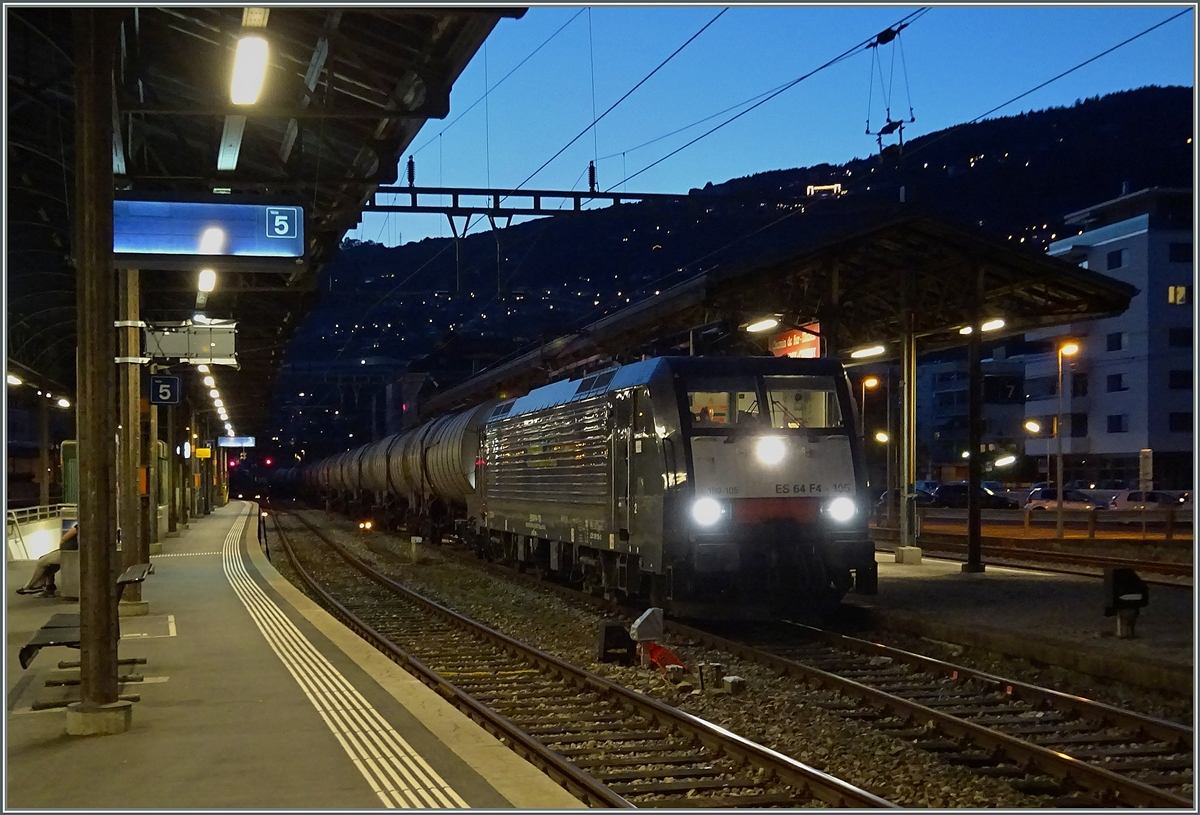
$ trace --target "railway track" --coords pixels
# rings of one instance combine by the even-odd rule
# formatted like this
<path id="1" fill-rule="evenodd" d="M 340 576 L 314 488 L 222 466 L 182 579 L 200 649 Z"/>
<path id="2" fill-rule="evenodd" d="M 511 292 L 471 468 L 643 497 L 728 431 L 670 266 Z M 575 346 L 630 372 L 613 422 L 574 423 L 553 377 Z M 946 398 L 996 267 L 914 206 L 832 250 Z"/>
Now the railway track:
<path id="1" fill-rule="evenodd" d="M 591 806 L 691 808 L 788 807 L 818 804 L 857 808 L 894 807 L 885 800 L 686 713 L 625 688 L 486 627 L 410 591 L 365 564 L 298 514 L 274 513 L 275 525 L 292 568 L 327 608 L 376 647 L 408 669 Z M 301 561 L 283 517 L 292 518 L 341 557 L 342 567 L 330 586 L 321 586 Z"/>
<path id="2" fill-rule="evenodd" d="M 983 775 L 1006 779 L 1014 788 L 1027 793 L 1058 796 L 1064 805 L 1193 808 L 1194 732 L 1189 727 L 913 653 L 803 625 L 791 624 L 786 640 L 763 645 L 737 641 L 668 620 L 666 630 L 679 639 L 726 652 L 813 685 L 834 691 L 847 701 L 829 706 L 829 712 L 868 723 L 937 755 L 945 761 L 966 766 Z M 481 564 L 484 568 L 620 614 L 617 605 L 495 564 Z"/>
<path id="3" fill-rule="evenodd" d="M 711 633 L 672 623 L 671 631 L 838 693 L 853 703 L 829 706 L 831 712 L 870 723 L 984 775 L 1005 778 L 1023 792 L 1058 795 L 1083 792 L 1074 805 L 1165 807 L 1192 808 L 1192 774 L 1194 763 L 1192 728 L 878 644 L 794 623 L 797 638 L 759 648 L 723 638 Z"/>

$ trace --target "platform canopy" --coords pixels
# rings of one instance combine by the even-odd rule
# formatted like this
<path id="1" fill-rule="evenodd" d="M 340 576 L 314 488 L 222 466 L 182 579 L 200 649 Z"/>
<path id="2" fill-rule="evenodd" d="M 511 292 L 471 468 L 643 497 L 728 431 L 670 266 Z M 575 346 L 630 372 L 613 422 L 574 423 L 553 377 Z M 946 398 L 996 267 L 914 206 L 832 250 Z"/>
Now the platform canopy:
<path id="1" fill-rule="evenodd" d="M 426 120 L 447 116 L 451 87 L 501 17 L 521 17 L 523 8 L 323 8 L 308 6 L 262 8 L 178 7 L 116 9 L 113 168 L 117 194 L 180 200 L 294 201 L 305 210 L 305 259 L 285 269 L 227 270 L 217 264 L 218 280 L 203 309 L 207 317 L 236 320 L 239 370 L 221 376 L 221 385 L 235 428 L 251 434 L 266 420 L 272 383 L 289 337 L 313 304 L 318 273 L 377 186 L 396 183 L 398 161 Z M 72 248 L 75 216 L 73 27 L 71 7 L 6 7 L 8 199 L 7 238 L 8 355 L 26 376 L 68 392 L 75 390 L 76 311 Z M 185 321 L 196 311 L 196 270 L 142 270 L 142 318 L 152 321 Z M 247 30 L 261 31 L 271 50 L 262 95 L 253 106 L 235 108 L 230 102 L 230 80 L 237 38 Z"/>
<path id="2" fill-rule="evenodd" d="M 740 265 L 725 265 L 707 270 L 583 328 L 496 365 L 460 385 L 433 397 L 422 408 L 422 415 L 454 409 L 505 393 L 516 394 L 575 370 L 662 353 L 687 353 L 690 346 L 706 352 L 764 354 L 770 333 L 750 334 L 745 326 L 770 315 L 780 321 L 777 332 L 819 322 L 821 335 L 847 364 L 852 350 L 882 344 L 885 351 L 868 361 L 897 359 L 906 326 L 917 338 L 919 354 L 966 344 L 960 330 L 976 321 L 1004 320 L 1003 328 L 983 335 L 990 340 L 1035 329 L 1123 313 L 1137 290 L 1130 285 L 1038 252 L 1014 247 L 907 206 L 813 207 L 796 221 L 796 240 L 785 255 Z"/>

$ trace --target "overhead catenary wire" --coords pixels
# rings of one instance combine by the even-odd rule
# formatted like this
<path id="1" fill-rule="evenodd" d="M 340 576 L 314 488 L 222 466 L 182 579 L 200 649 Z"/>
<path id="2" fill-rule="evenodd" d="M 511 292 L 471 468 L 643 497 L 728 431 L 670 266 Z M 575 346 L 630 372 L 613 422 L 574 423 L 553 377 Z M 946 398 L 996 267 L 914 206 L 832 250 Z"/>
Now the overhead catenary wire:
<path id="1" fill-rule="evenodd" d="M 1104 57 L 1190 12 L 1193 8 L 1187 8 L 1139 32 L 1079 63 L 1074 66 L 994 107 L 970 120 L 953 126 L 943 131 L 935 138 L 922 142 L 908 151 L 910 155 L 924 149 L 936 143 L 961 128 L 976 123 L 1014 103 Z"/>
<path id="2" fill-rule="evenodd" d="M 859 43 L 823 64 L 803 75 L 787 83 L 761 100 L 651 163 L 609 188 L 606 192 L 610 192 L 621 184 L 635 178 L 759 107 L 814 75 L 846 59 L 867 47 L 876 40 L 876 35 Z M 892 30 L 901 25 L 910 25 L 930 10 L 927 6 L 922 8 L 906 16 L 891 26 Z"/>
<path id="3" fill-rule="evenodd" d="M 494 85 L 489 88 L 485 87 L 485 93 L 478 98 L 461 113 L 452 120 L 435 135 L 428 140 L 420 147 L 413 151 L 414 155 L 419 153 L 431 144 L 435 139 L 440 137 L 485 99 L 487 95 L 494 91 L 543 48 L 583 13 L 584 9 L 580 9 L 569 19 L 525 57 Z"/>

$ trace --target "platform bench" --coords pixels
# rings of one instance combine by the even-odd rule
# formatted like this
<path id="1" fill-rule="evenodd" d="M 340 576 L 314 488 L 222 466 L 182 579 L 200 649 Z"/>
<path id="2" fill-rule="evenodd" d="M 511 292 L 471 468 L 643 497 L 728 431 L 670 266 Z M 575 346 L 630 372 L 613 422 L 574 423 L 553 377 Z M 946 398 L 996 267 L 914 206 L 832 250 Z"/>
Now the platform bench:
<path id="1" fill-rule="evenodd" d="M 80 648 L 80 614 L 58 613 L 52 616 L 49 621 L 40 628 L 26 645 L 19 650 L 19 662 L 25 670 L 43 647 L 61 647 Z M 123 571 L 117 581 L 117 598 L 119 602 L 126 586 L 131 584 L 144 582 L 147 576 L 154 572 L 154 565 L 147 563 L 132 565 Z"/>

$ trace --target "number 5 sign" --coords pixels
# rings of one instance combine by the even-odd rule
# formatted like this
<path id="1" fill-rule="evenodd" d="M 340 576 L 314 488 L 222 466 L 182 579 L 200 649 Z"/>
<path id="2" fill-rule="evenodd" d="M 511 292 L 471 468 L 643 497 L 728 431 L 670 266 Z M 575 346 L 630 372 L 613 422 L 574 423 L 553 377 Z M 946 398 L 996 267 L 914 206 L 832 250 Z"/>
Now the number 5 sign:
<path id="1" fill-rule="evenodd" d="M 171 375 L 150 375 L 150 404 L 178 405 L 180 401 L 180 377 Z"/>
<path id="2" fill-rule="evenodd" d="M 270 238 L 296 238 L 298 233 L 298 226 L 300 214 L 299 208 L 293 207 L 266 207 L 266 235 Z"/>

